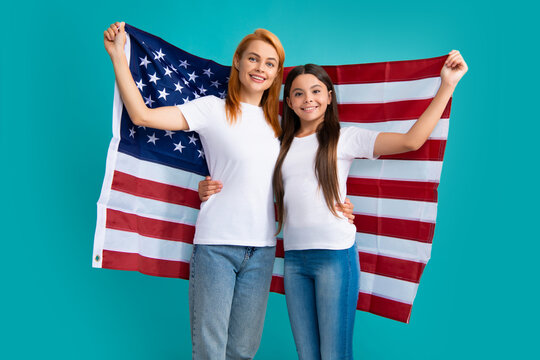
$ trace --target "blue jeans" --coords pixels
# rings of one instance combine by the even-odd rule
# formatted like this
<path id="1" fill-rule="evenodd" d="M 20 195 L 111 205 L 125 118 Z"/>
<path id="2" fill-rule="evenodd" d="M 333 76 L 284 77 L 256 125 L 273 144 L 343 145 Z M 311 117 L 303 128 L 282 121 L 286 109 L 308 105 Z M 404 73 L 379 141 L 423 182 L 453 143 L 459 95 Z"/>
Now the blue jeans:
<path id="1" fill-rule="evenodd" d="M 359 288 L 359 266 L 357 249 L 355 245 L 348 249 L 342 250 L 293 250 L 285 252 L 284 273 L 284 282 L 288 311 L 292 330 L 298 354 L 300 360 L 308 360 L 353 359 L 352 345 L 354 321 Z"/>
<path id="2" fill-rule="evenodd" d="M 224 359 L 252 359 L 258 349 L 262 333 L 275 255 L 275 247 L 254 247 L 218 245 L 194 245 L 190 266 L 189 301 L 193 359 L 217 360 Z"/>

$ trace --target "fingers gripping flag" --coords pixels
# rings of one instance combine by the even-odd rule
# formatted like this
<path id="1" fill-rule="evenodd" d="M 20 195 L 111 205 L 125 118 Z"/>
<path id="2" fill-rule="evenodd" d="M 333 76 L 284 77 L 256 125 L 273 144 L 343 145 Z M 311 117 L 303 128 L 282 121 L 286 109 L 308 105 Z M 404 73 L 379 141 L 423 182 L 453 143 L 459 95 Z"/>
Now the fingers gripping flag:
<path id="1" fill-rule="evenodd" d="M 93 267 L 137 271 L 150 275 L 188 279 L 194 229 L 200 203 L 197 192 L 198 183 L 208 171 L 198 135 L 192 132 L 168 131 L 134 126 L 115 87 L 113 111 L 113 135 L 108 152 L 105 176 L 99 201 L 93 258 Z M 430 257 L 437 207 L 437 192 L 448 131 L 450 110 L 450 102 L 439 123 L 424 146 L 416 151 L 398 155 L 384 156 L 376 160 L 358 159 L 352 165 L 347 184 L 347 193 L 355 207 L 356 241 L 359 253 L 361 271 L 358 309 L 403 322 L 408 322 L 422 272 Z M 342 126 L 357 126 L 380 131 L 406 132 L 427 107 L 441 84 L 439 74 L 446 56 L 436 58 L 408 61 L 324 67 L 334 81 Z M 202 96 L 211 95 L 225 98 L 230 67 L 189 54 L 150 34 L 126 24 L 128 36 L 125 50 L 131 72 L 147 106 L 151 108 L 181 104 Z M 278 239 L 271 290 L 283 294 L 283 240 Z"/>

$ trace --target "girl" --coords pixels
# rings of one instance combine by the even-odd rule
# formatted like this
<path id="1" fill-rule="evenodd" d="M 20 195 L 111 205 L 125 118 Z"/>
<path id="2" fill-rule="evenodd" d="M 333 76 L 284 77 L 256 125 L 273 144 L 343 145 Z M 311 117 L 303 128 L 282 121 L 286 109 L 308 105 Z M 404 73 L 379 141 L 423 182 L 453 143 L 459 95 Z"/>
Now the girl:
<path id="1" fill-rule="evenodd" d="M 468 68 L 459 51 L 451 51 L 441 71 L 441 86 L 429 106 L 407 133 L 379 133 L 355 127 L 340 128 L 334 87 L 324 68 L 311 64 L 294 68 L 287 77 L 284 89 L 284 108 L 282 126 L 281 148 L 274 172 L 273 184 L 276 201 L 279 226 L 278 232 L 283 228 L 285 254 L 284 279 L 287 306 L 298 355 L 301 360 L 332 359 L 352 359 L 352 340 L 355 313 L 359 288 L 359 264 L 355 241 L 355 227 L 338 215 L 333 205 L 346 193 L 346 180 L 353 159 L 358 157 L 375 158 L 381 155 L 393 154 L 417 150 L 423 145 L 439 120 L 457 84 Z M 208 196 L 214 191 L 200 191 L 203 198 Z"/>
<path id="2" fill-rule="evenodd" d="M 294 68 L 287 77 L 284 90 L 285 95 L 281 150 L 275 168 L 273 183 L 278 212 L 279 230 L 283 225 L 283 233 L 285 253 L 284 280 L 288 311 L 299 359 L 352 359 L 352 336 L 359 285 L 359 269 L 358 254 L 355 244 L 355 227 L 342 218 L 338 216 L 332 204 L 346 194 L 346 181 L 352 161 L 357 157 L 375 158 L 379 156 L 417 150 L 423 145 L 439 120 L 459 80 L 467 70 L 467 65 L 458 51 L 451 51 L 441 71 L 441 85 L 436 95 L 429 106 L 407 133 L 379 133 L 355 127 L 340 128 L 335 91 L 329 76 L 321 67 L 311 64 Z M 310 216 L 297 216 L 309 212 Z"/>
<path id="3" fill-rule="evenodd" d="M 120 94 L 132 121 L 136 125 L 166 130 L 192 130 L 198 132 L 204 147 L 209 170 L 212 175 L 222 180 L 227 187 L 221 194 L 202 204 L 197 221 L 191 264 L 189 296 L 193 359 L 253 359 L 260 343 L 275 254 L 275 222 L 271 179 L 279 148 L 278 137 L 281 133 L 278 117 L 279 95 L 283 74 L 284 50 L 278 38 L 268 30 L 260 29 L 242 39 L 234 54 L 227 94 L 225 101 L 209 95 L 179 106 L 147 108 L 133 79 L 124 52 L 126 37 L 123 23 L 116 22 L 104 32 L 104 45 L 112 61 Z M 352 210 L 348 208 L 349 213 L 352 218 Z"/>

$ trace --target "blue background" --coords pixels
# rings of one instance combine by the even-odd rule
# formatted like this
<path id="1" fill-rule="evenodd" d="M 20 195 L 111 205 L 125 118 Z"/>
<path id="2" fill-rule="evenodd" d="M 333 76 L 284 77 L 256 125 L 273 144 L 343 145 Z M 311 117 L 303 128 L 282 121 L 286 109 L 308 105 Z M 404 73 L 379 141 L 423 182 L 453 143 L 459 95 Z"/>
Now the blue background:
<path id="1" fill-rule="evenodd" d="M 461 50 L 471 69 L 455 92 L 451 125 L 440 188 L 438 220 L 431 260 L 425 269 L 409 325 L 358 312 L 353 341 L 357 359 L 423 359 L 530 358 L 539 355 L 535 345 L 538 335 L 538 267 L 539 238 L 536 231 L 539 198 L 537 189 L 538 93 L 538 32 L 534 6 L 518 1 L 496 5 L 492 1 L 406 2 L 389 0 L 378 6 L 373 2 L 306 1 L 293 4 L 275 1 L 248 1 L 195 3 L 142 1 L 32 1 L 4 4 L 0 18 L 2 52 L 0 58 L 0 144 L 2 204 L 1 209 L 2 278 L 0 351 L 5 359 L 55 358 L 60 359 L 188 359 L 191 351 L 187 299 L 187 281 L 146 276 L 138 273 L 95 269 L 90 268 L 97 202 L 103 178 L 107 148 L 110 139 L 114 73 L 103 45 L 102 34 L 112 21 L 123 20 L 200 56 L 228 65 L 239 39 L 259 26 L 277 33 L 286 49 L 286 66 L 312 62 L 326 65 L 424 58 L 442 55 L 454 48 Z M 283 296 L 271 293 L 262 342 L 256 359 L 295 359 L 295 351 Z"/>

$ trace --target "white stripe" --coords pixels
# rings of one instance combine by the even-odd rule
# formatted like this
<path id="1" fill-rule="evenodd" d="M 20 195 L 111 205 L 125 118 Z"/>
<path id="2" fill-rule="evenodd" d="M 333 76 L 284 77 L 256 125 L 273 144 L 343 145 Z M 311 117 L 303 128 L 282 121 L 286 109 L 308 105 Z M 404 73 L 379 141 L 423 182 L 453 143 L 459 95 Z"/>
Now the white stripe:
<path id="1" fill-rule="evenodd" d="M 432 244 L 398 238 L 362 233 L 356 233 L 356 243 L 359 251 L 378 255 L 387 256 L 416 262 L 427 263 L 430 258 Z"/>
<path id="2" fill-rule="evenodd" d="M 199 210 L 193 208 L 180 205 L 167 203 L 156 200 L 143 198 L 129 194 L 113 190 L 112 189 L 108 207 L 108 208 L 137 215 L 154 219 L 167 221 L 190 225 L 195 225 L 198 213 Z"/>
<path id="3" fill-rule="evenodd" d="M 383 103 L 410 100 L 417 100 L 433 98 L 440 86 L 440 77 L 433 77 L 418 80 L 357 84 L 339 84 L 334 86 L 336 92 L 337 102 L 341 104 Z M 282 85 L 280 92 L 280 99 L 283 99 L 284 85 Z"/>
<path id="4" fill-rule="evenodd" d="M 354 207 L 354 214 L 372 215 L 380 217 L 385 217 L 419 221 L 435 223 L 437 212 L 437 203 L 411 200 L 393 199 L 370 197 L 347 195 Z"/>
<path id="5" fill-rule="evenodd" d="M 382 132 L 389 132 L 406 133 L 413 125 L 417 120 L 413 119 L 414 120 L 392 121 L 365 123 L 341 122 L 342 127 L 355 126 L 366 129 L 371 130 Z M 429 139 L 446 140 L 448 135 L 449 123 L 449 118 L 440 119 L 435 128 L 429 137 Z"/>
<path id="6" fill-rule="evenodd" d="M 139 254 L 146 257 L 165 260 L 189 262 L 190 260 L 193 248 L 192 244 L 176 241 L 172 241 L 143 236 L 137 233 L 110 229 L 106 229 L 107 241 L 104 248 L 106 250 Z"/>
<path id="7" fill-rule="evenodd" d="M 116 166 L 116 170 L 144 179 L 185 188 L 197 191 L 199 181 L 204 179 L 204 177 L 199 175 L 175 168 L 143 160 L 138 159 L 132 156 L 122 153 L 118 153 L 118 158 Z"/>
<path id="8" fill-rule="evenodd" d="M 352 164 L 349 174 L 350 177 L 392 180 L 420 181 L 439 182 L 442 168 L 442 161 L 427 161 L 405 160 L 381 160 L 355 159 Z"/>
<path id="9" fill-rule="evenodd" d="M 383 276 L 365 272 L 360 272 L 360 292 L 380 296 L 388 299 L 395 300 L 409 304 L 412 304 L 418 288 L 418 284 L 406 281 Z"/>
<path id="10" fill-rule="evenodd" d="M 409 100 L 415 100 L 433 98 L 440 86 L 440 77 L 433 77 L 424 79 L 408 81 L 385 82 L 381 83 L 353 84 L 349 84 L 335 85 L 336 96 L 338 104 L 384 103 Z"/>
<path id="11" fill-rule="evenodd" d="M 281 276 L 282 277 L 284 273 L 284 259 L 280 257 L 276 257 L 275 260 L 273 268 L 273 275 Z"/>

